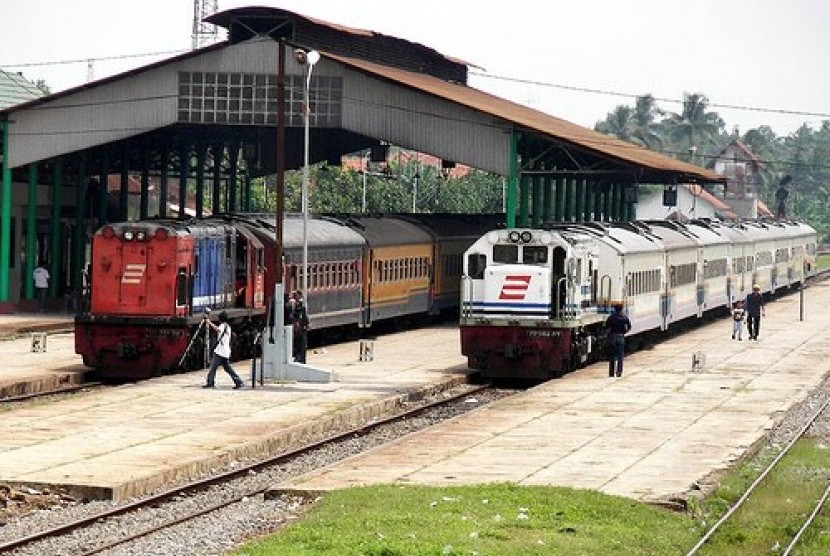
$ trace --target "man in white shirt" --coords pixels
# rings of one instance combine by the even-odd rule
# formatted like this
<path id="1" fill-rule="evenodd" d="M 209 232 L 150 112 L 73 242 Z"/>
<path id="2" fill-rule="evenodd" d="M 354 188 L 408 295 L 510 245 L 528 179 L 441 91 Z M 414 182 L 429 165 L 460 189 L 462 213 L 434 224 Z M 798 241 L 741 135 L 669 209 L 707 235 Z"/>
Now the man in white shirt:
<path id="1" fill-rule="evenodd" d="M 218 317 L 220 324 L 216 325 L 208 319 L 207 314 L 205 316 L 205 322 L 217 335 L 216 345 L 214 349 L 206 380 L 202 388 L 214 388 L 216 371 L 219 365 L 229 374 L 234 383 L 234 389 L 238 389 L 242 388 L 244 384 L 242 380 L 235 371 L 230 364 L 229 359 L 231 355 L 231 338 L 232 332 L 228 320 L 227 313 L 223 310 Z"/>
<path id="2" fill-rule="evenodd" d="M 38 305 L 40 312 L 44 312 L 45 308 L 46 299 L 49 287 L 49 283 L 50 275 L 44 264 L 42 262 L 34 269 L 33 274 L 34 285 L 36 292 L 36 297 L 38 301 Z"/>

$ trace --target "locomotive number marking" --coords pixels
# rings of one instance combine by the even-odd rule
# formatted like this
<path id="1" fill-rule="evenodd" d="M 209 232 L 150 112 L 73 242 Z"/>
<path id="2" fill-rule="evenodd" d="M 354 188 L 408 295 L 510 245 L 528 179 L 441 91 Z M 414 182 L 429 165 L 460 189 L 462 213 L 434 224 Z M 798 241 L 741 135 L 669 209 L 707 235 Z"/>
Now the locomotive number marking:
<path id="1" fill-rule="evenodd" d="M 126 264 L 124 270 L 121 281 L 124 284 L 140 284 L 144 275 L 146 268 L 146 264 Z"/>
<path id="2" fill-rule="evenodd" d="M 500 300 L 524 300 L 528 289 L 531 278 L 531 275 L 506 275 L 499 297 Z"/>

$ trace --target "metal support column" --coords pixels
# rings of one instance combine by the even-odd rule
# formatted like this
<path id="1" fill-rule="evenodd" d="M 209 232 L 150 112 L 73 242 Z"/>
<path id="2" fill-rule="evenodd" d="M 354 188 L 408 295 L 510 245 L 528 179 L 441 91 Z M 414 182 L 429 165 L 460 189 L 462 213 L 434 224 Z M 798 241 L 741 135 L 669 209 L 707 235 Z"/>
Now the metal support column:
<path id="1" fill-rule="evenodd" d="M 166 144 L 162 146 L 161 161 L 159 199 L 158 216 L 161 218 L 167 218 L 167 212 L 169 180 L 170 155 L 169 146 Z"/>
<path id="2" fill-rule="evenodd" d="M 73 291 L 80 291 L 80 280 L 86 253 L 86 228 L 87 224 L 86 219 L 86 192 L 87 188 L 86 159 L 86 154 L 82 153 L 78 161 L 76 192 L 76 211 L 74 240 L 71 254 L 70 277 L 70 283 Z"/>
<path id="3" fill-rule="evenodd" d="M 50 267 L 49 271 L 51 276 L 49 294 L 53 297 L 57 295 L 57 288 L 59 280 L 61 265 L 63 258 L 63 229 L 61 219 L 63 201 L 62 200 L 63 176 L 62 177 L 63 161 L 61 158 L 55 158 L 53 168 L 51 211 L 51 228 Z M 27 276 L 32 276 L 31 272 L 27 272 Z"/>
<path id="4" fill-rule="evenodd" d="M 10 263 L 11 241 L 11 173 L 9 165 L 9 122 L 5 119 L 2 123 L 2 194 L 0 202 L 0 302 L 8 302 L 10 291 Z"/>
<path id="5" fill-rule="evenodd" d="M 518 146 L 520 138 L 520 133 L 514 130 L 511 135 L 509 149 L 509 169 L 506 208 L 506 224 L 507 228 L 514 228 L 516 225 L 516 197 L 518 188 L 519 176 L 519 163 Z"/>
<path id="6" fill-rule="evenodd" d="M 140 190 L 139 219 L 142 220 L 148 218 L 149 210 L 149 182 L 150 160 L 150 152 L 146 145 L 143 145 L 141 151 L 141 179 Z"/>
<path id="7" fill-rule="evenodd" d="M 585 220 L 585 179 L 581 180 L 575 180 L 575 208 L 574 221 L 580 222 Z"/>
<path id="8" fill-rule="evenodd" d="M 215 143 L 211 149 L 211 153 L 213 160 L 213 170 L 212 207 L 212 212 L 215 214 L 223 212 L 221 205 L 221 188 L 222 166 L 222 160 L 224 156 L 224 143 Z M 285 146 L 279 146 L 280 150 Z"/>
<path id="9" fill-rule="evenodd" d="M 593 221 L 595 218 L 594 212 L 595 206 L 595 193 L 596 183 L 593 181 L 586 181 L 586 193 L 585 202 L 584 221 Z"/>
<path id="10" fill-rule="evenodd" d="M 574 221 L 574 194 L 575 180 L 566 178 L 564 180 L 565 189 L 564 210 L 564 220 L 568 222 Z"/>
<path id="11" fill-rule="evenodd" d="M 556 222 L 562 222 L 564 218 L 565 192 L 565 181 L 563 178 L 555 179 L 556 187 L 555 218 Z"/>
<path id="12" fill-rule="evenodd" d="M 547 174 L 542 177 L 543 183 L 543 213 L 542 218 L 543 222 L 550 222 L 552 218 L 554 202 L 555 202 L 553 180 L 550 175 Z"/>
<path id="13" fill-rule="evenodd" d="M 189 146 L 185 144 L 181 144 L 179 151 L 179 171 L 178 216 L 179 220 L 187 218 L 186 210 L 187 204 L 187 181 L 189 173 Z"/>
<path id="14" fill-rule="evenodd" d="M 98 193 L 98 227 L 101 227 L 108 222 L 108 186 L 109 164 L 109 158 L 108 153 L 105 152 L 102 156 L 101 165 L 101 170 L 99 178 L 100 186 Z"/>
<path id="15" fill-rule="evenodd" d="M 543 207 L 543 176 L 531 176 L 530 179 L 532 183 L 532 224 L 534 228 L 539 228 L 542 221 Z"/>
<path id="16" fill-rule="evenodd" d="M 29 163 L 29 183 L 27 204 L 26 233 L 26 250 L 24 276 L 24 299 L 30 300 L 34 298 L 34 288 L 32 276 L 35 266 L 35 259 L 37 255 L 37 237 L 36 233 L 37 215 L 37 200 L 38 168 L 36 163 Z"/>
<path id="17" fill-rule="evenodd" d="M 251 202 L 252 184 L 252 180 L 250 164 L 246 161 L 244 176 L 244 199 L 243 212 L 251 212 Z"/>
<path id="18" fill-rule="evenodd" d="M 200 142 L 196 144 L 196 183 L 195 204 L 196 218 L 200 219 L 203 218 L 204 206 L 204 174 L 207 148 L 206 144 Z"/>
<path id="19" fill-rule="evenodd" d="M 527 227 L 529 223 L 530 183 L 530 177 L 520 173 L 519 180 L 519 214 L 517 223 L 519 227 Z"/>
<path id="20" fill-rule="evenodd" d="M 239 150 L 238 144 L 232 143 L 229 147 L 228 151 L 230 168 L 229 171 L 227 201 L 228 212 L 235 212 L 237 208 L 238 189 L 237 185 L 238 181 L 237 176 L 238 172 Z"/>
<path id="21" fill-rule="evenodd" d="M 122 154 L 122 160 L 120 176 L 119 201 L 118 204 L 119 209 L 118 215 L 119 221 L 129 221 L 129 207 L 128 203 L 129 197 L 129 180 L 130 152 L 126 143 L 125 143 Z"/>

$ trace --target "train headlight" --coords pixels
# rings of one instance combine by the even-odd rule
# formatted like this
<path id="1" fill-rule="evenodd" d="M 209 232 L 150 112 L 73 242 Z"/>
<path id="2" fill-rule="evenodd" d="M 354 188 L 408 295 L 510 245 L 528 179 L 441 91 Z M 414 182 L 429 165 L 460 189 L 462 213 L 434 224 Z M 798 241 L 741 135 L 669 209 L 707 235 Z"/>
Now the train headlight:
<path id="1" fill-rule="evenodd" d="M 146 236 L 146 235 L 144 231 L 138 231 L 137 233 L 136 231 L 135 237 L 137 241 L 144 241 Z"/>
<path id="2" fill-rule="evenodd" d="M 509 232 L 508 237 L 509 240 L 514 243 L 518 243 L 520 240 L 520 232 L 514 230 Z"/>
<path id="3" fill-rule="evenodd" d="M 545 232 L 543 233 L 542 233 L 539 239 L 540 241 L 543 245 L 549 245 L 553 243 L 553 236 L 549 233 Z"/>
<path id="4" fill-rule="evenodd" d="M 133 239 L 134 235 L 132 231 L 129 230 L 124 232 L 123 237 L 125 240 L 130 241 Z"/>
<path id="5" fill-rule="evenodd" d="M 524 243 L 530 243 L 532 239 L 532 235 L 530 231 L 523 231 L 521 234 L 521 241 Z"/>
<path id="6" fill-rule="evenodd" d="M 491 244 L 497 244 L 499 240 L 499 236 L 498 232 L 494 231 L 488 232 L 487 239 Z"/>
<path id="7" fill-rule="evenodd" d="M 168 236 L 168 231 L 163 228 L 157 228 L 153 236 L 157 239 L 166 239 Z"/>

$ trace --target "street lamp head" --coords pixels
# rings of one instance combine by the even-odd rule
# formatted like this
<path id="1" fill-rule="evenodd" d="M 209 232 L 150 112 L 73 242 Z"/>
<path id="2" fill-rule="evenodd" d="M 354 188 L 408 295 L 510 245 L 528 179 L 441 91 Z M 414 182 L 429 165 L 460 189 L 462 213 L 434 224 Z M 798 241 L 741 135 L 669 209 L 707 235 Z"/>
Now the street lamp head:
<path id="1" fill-rule="evenodd" d="M 319 52 L 315 50 L 307 51 L 300 48 L 294 49 L 294 58 L 296 62 L 300 65 L 306 65 L 313 66 L 319 61 L 321 56 Z"/>

